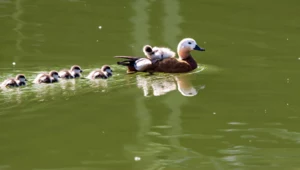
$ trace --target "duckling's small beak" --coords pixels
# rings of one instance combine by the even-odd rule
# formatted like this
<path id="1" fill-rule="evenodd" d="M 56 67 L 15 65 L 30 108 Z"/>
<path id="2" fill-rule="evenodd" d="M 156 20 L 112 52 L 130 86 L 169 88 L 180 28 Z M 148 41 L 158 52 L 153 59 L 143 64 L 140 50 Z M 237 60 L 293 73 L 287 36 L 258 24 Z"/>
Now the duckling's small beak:
<path id="1" fill-rule="evenodd" d="M 58 78 L 61 78 L 59 75 Z"/>
<path id="2" fill-rule="evenodd" d="M 84 71 L 80 70 L 80 74 L 81 73 Z"/>
<path id="3" fill-rule="evenodd" d="M 28 81 L 26 78 L 25 81 Z"/>
<path id="4" fill-rule="evenodd" d="M 197 44 L 193 50 L 201 51 L 205 51 L 205 49 L 200 47 L 199 47 Z"/>

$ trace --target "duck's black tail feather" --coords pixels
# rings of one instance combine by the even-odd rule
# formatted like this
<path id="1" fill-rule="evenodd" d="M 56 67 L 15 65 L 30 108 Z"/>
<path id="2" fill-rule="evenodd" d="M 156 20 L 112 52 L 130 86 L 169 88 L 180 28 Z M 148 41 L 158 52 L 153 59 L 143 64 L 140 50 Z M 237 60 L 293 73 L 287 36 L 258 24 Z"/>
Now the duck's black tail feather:
<path id="1" fill-rule="evenodd" d="M 135 62 L 142 57 L 123 56 L 115 56 L 115 58 L 120 58 L 125 59 L 125 60 L 117 62 L 118 66 L 119 65 L 127 66 L 127 73 L 135 73 L 137 71 L 134 66 L 135 66 Z"/>
<path id="2" fill-rule="evenodd" d="M 117 62 L 118 65 L 129 66 L 134 66 L 136 60 L 140 59 L 140 57 L 125 56 L 115 56 L 115 58 L 118 58 L 127 59 L 122 61 Z"/>

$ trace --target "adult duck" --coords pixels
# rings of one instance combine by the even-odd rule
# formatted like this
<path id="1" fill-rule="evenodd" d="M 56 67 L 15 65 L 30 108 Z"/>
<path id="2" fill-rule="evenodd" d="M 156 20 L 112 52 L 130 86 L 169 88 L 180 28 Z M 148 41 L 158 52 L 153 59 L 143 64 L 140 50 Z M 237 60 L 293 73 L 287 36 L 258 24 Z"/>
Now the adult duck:
<path id="1" fill-rule="evenodd" d="M 205 49 L 198 46 L 196 41 L 194 39 L 190 38 L 184 38 L 184 39 L 180 41 L 177 47 L 177 51 L 179 58 L 172 57 L 159 60 L 152 61 L 151 59 L 142 57 L 122 56 L 114 56 L 117 58 L 122 58 L 126 60 L 118 62 L 116 63 L 119 65 L 127 66 L 127 69 L 128 67 L 127 73 L 143 72 L 154 72 L 175 73 L 182 73 L 189 72 L 197 68 L 197 63 L 194 59 L 191 54 L 191 51 L 195 50 L 200 51 L 205 51 Z"/>

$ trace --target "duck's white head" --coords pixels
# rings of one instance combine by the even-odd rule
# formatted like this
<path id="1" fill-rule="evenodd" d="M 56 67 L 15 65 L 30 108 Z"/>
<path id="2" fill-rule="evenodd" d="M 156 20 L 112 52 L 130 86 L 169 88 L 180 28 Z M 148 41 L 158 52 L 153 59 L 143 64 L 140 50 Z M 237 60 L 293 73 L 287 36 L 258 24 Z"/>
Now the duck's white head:
<path id="1" fill-rule="evenodd" d="M 201 51 L 205 51 L 205 49 L 198 46 L 196 41 L 194 39 L 190 38 L 185 38 L 179 42 L 177 49 L 178 54 L 181 59 L 185 59 L 185 58 L 189 57 L 191 51 L 194 50 Z"/>
<path id="2" fill-rule="evenodd" d="M 112 75 L 113 70 L 112 70 L 110 66 L 106 65 L 104 65 L 101 67 L 101 71 L 105 74 L 106 77 L 111 77 Z"/>

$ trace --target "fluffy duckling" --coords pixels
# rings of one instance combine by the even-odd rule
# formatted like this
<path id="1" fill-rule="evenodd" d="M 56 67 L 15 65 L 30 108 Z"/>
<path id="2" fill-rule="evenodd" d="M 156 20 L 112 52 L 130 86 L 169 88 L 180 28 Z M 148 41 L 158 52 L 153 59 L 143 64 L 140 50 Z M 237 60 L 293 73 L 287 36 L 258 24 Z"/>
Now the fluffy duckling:
<path id="1" fill-rule="evenodd" d="M 2 82 L 0 86 L 0 87 L 4 88 L 5 87 L 19 87 L 18 83 L 14 80 L 16 79 L 11 78 L 9 79 L 7 79 Z"/>
<path id="2" fill-rule="evenodd" d="M 37 84 L 46 83 L 52 83 L 52 81 L 50 75 L 49 75 L 46 73 L 40 73 L 40 75 L 39 73 L 35 79 L 34 79 L 33 83 Z"/>
<path id="3" fill-rule="evenodd" d="M 93 79 L 106 79 L 112 76 L 112 73 L 113 71 L 110 66 L 106 65 L 104 65 L 100 68 L 102 69 L 97 69 L 91 72 L 90 73 L 87 77 L 87 78 L 92 80 Z"/>
<path id="4" fill-rule="evenodd" d="M 80 72 L 81 73 L 83 72 L 80 66 L 76 65 L 73 65 L 70 70 L 65 69 L 60 71 L 59 72 L 59 76 L 62 78 L 68 79 L 77 78 L 81 76 Z"/>
<path id="5" fill-rule="evenodd" d="M 154 62 L 168 58 L 175 57 L 176 55 L 176 53 L 170 49 L 165 47 L 156 47 L 156 46 L 152 48 L 150 45 L 146 45 L 143 47 L 143 51 L 144 53 L 148 59 L 152 60 L 152 62 Z"/>
<path id="6" fill-rule="evenodd" d="M 58 72 L 53 70 L 54 71 L 50 71 L 49 74 L 45 73 L 41 73 L 37 75 L 38 76 L 34 79 L 33 83 L 37 84 L 46 83 L 46 84 L 51 83 L 58 82 L 58 78 L 59 78 Z"/>
<path id="7" fill-rule="evenodd" d="M 18 86 L 25 86 L 26 84 L 27 79 L 26 78 L 24 74 L 20 74 L 16 75 L 16 76 L 14 80 L 17 82 Z"/>
<path id="8" fill-rule="evenodd" d="M 53 70 L 49 72 L 49 75 L 51 79 L 52 83 L 57 82 L 58 82 L 58 80 L 60 77 L 57 71 Z"/>

